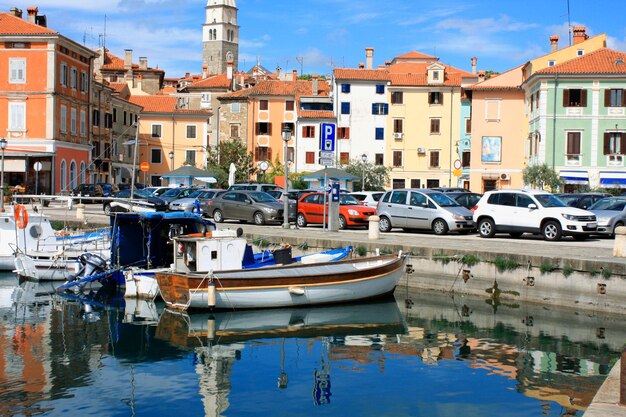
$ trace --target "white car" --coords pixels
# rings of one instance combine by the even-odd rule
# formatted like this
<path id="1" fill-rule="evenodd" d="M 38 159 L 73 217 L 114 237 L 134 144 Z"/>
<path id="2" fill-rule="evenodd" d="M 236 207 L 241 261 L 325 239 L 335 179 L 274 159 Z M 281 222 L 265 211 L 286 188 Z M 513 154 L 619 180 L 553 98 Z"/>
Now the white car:
<path id="1" fill-rule="evenodd" d="M 497 233 L 508 233 L 513 237 L 518 237 L 525 233 L 541 234 L 547 241 L 558 241 L 563 236 L 571 236 L 577 240 L 583 240 L 595 233 L 598 226 L 596 216 L 589 211 L 567 206 L 555 196 L 544 191 L 510 190 L 487 191 L 473 209 L 473 216 L 478 228 L 479 234 L 486 239 L 492 237 Z"/>
<path id="2" fill-rule="evenodd" d="M 354 192 L 348 193 L 351 195 L 362 203 L 370 207 L 377 208 L 378 202 L 385 192 L 383 191 L 362 191 L 360 192 Z"/>

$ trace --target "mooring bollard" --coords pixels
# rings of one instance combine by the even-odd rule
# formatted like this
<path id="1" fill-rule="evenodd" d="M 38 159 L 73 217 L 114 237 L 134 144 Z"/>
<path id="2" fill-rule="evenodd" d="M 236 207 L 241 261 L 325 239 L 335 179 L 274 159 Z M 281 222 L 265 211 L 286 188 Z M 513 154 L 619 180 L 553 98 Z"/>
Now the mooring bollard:
<path id="1" fill-rule="evenodd" d="M 376 215 L 372 215 L 374 216 L 370 216 L 368 220 L 369 220 L 368 237 L 371 240 L 375 240 L 379 239 L 380 234 L 379 225 L 380 218 Z"/>
<path id="2" fill-rule="evenodd" d="M 626 257 L 626 227 L 620 226 L 615 229 L 614 247 L 613 252 L 613 257 Z"/>
<path id="3" fill-rule="evenodd" d="M 76 216 L 77 220 L 82 221 L 84 221 L 85 217 L 84 212 L 85 205 L 81 203 L 80 203 L 76 205 Z"/>

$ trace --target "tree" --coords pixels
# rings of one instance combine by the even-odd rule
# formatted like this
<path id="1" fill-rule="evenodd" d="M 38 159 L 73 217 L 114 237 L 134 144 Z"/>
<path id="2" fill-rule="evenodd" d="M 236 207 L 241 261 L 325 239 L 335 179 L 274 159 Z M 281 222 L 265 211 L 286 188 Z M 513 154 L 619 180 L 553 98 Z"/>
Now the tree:
<path id="1" fill-rule="evenodd" d="M 345 164 L 340 167 L 347 172 L 362 179 L 359 181 L 354 181 L 353 186 L 355 191 L 362 191 L 363 175 L 365 179 L 365 190 L 375 191 L 384 190 L 389 179 L 388 168 L 382 165 L 376 165 L 368 161 L 364 162 L 357 160 L 353 160 L 346 164 Z"/>
<path id="2" fill-rule="evenodd" d="M 526 167 L 523 171 L 523 181 L 525 185 L 529 185 L 533 188 L 544 190 L 546 186 L 551 192 L 556 192 L 562 183 L 558 173 L 546 164 L 542 165 L 531 165 Z"/>
<path id="3" fill-rule="evenodd" d="M 217 177 L 217 186 L 220 188 L 227 188 L 230 165 L 233 162 L 237 168 L 235 175 L 235 183 L 248 182 L 250 178 L 256 171 L 253 161 L 253 154 L 248 152 L 245 144 L 239 139 L 220 141 L 218 146 L 210 149 L 207 158 L 207 170 Z"/>

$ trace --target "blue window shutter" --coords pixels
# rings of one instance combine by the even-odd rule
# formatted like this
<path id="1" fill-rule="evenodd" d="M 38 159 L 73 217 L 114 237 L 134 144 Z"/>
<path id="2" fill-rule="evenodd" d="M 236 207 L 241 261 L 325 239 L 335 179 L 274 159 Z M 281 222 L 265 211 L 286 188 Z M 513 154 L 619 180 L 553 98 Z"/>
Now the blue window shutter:
<path id="1" fill-rule="evenodd" d="M 383 113 L 384 115 L 388 115 L 388 105 L 389 104 L 385 103 L 383 105 Z"/>
<path id="2" fill-rule="evenodd" d="M 378 104 L 374 103 L 372 105 L 372 114 L 375 115 L 377 114 L 377 105 Z"/>
<path id="3" fill-rule="evenodd" d="M 381 84 L 377 84 L 379 85 L 376 85 L 376 93 L 379 94 L 384 94 L 385 90 L 385 86 Z"/>
<path id="4" fill-rule="evenodd" d="M 378 140 L 383 140 L 384 138 L 384 128 L 376 128 L 375 131 L 375 139 Z"/>
<path id="5" fill-rule="evenodd" d="M 350 114 L 350 102 L 342 102 L 341 105 L 341 114 Z"/>

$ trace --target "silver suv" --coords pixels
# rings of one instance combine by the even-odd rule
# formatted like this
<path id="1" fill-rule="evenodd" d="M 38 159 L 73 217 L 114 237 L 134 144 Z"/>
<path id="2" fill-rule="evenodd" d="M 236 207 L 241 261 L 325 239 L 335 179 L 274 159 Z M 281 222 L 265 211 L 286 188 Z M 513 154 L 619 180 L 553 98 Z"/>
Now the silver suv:
<path id="1" fill-rule="evenodd" d="M 597 227 L 596 215 L 588 211 L 567 206 L 559 199 L 553 195 L 544 191 L 510 190 L 499 190 L 486 192 L 474 208 L 474 219 L 481 237 L 489 238 L 500 232 L 508 233 L 513 237 L 518 237 L 525 233 L 541 234 L 547 241 L 558 241 L 563 236 L 572 236 L 577 240 L 583 240 L 596 231 Z"/>
<path id="2" fill-rule="evenodd" d="M 456 231 L 460 233 L 468 233 L 476 228 L 470 211 L 443 193 L 427 189 L 395 189 L 385 193 L 379 201 L 376 212 L 380 219 L 379 230 L 386 233 L 396 226 L 405 229 L 430 229 L 440 236 L 452 231 Z"/>

